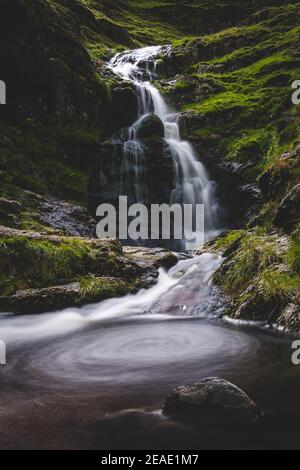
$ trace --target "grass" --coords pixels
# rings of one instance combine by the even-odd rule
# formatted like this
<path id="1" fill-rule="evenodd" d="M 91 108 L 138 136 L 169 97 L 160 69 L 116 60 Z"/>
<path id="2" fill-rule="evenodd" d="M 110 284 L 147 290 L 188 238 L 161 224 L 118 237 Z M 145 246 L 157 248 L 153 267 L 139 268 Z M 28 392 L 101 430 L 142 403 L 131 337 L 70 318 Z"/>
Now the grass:
<path id="1" fill-rule="evenodd" d="M 284 6 L 275 6 L 251 16 L 241 25 L 198 38 L 184 38 L 177 41 L 178 56 L 184 53 L 184 47 L 198 47 L 200 61 L 187 67 L 175 87 L 184 96 L 182 111 L 192 111 L 202 117 L 199 129 L 195 128 L 191 132 L 205 140 L 210 140 L 209 135 L 214 133 L 219 135 L 217 146 L 226 158 L 243 163 L 249 159 L 256 160 L 256 177 L 265 171 L 280 154 L 292 148 L 294 144 L 300 137 L 300 107 L 291 104 L 292 82 L 300 76 L 300 56 L 298 47 L 300 31 L 297 13 L 300 5 L 288 4 Z M 205 93 L 188 93 L 192 82 L 195 88 L 208 84 Z M 211 66 L 221 66 L 216 71 L 206 72 L 199 71 L 203 64 Z"/>
<path id="2" fill-rule="evenodd" d="M 81 277 L 79 281 L 80 283 L 80 290 L 82 299 L 89 299 L 90 302 L 91 299 L 100 300 L 100 299 L 117 297 L 124 295 L 133 290 L 133 286 L 123 280 L 114 278 Z"/>
<path id="3" fill-rule="evenodd" d="M 88 272 L 100 275 L 114 275 L 118 267 L 119 245 L 115 241 L 97 242 L 90 244 L 79 238 L 66 238 L 42 239 L 34 237 L 29 238 L 25 236 L 1 236 L 0 241 L 1 270 L 0 281 L 0 294 L 10 294 L 20 289 L 43 287 L 67 283 Z"/>
<path id="4" fill-rule="evenodd" d="M 288 263 L 295 275 L 300 275 L 300 224 L 298 224 L 293 236 L 290 248 L 289 249 L 287 255 L 287 261 Z M 299 287 L 300 289 L 300 285 L 299 283 Z"/>
<path id="5" fill-rule="evenodd" d="M 222 266 L 215 276 L 216 282 L 221 285 L 225 293 L 234 301 L 227 314 L 235 316 L 239 306 L 246 305 L 246 319 L 270 319 L 274 312 L 280 313 L 282 307 L 288 303 L 299 292 L 300 280 L 300 240 L 296 239 L 291 243 L 286 236 L 284 240 L 276 233 L 271 234 L 264 227 L 258 227 L 247 232 L 239 231 L 230 232 L 225 236 L 217 239 L 215 246 L 229 253 Z"/>
<path id="6" fill-rule="evenodd" d="M 280 261 L 277 251 L 276 244 L 268 237 L 262 236 L 255 233 L 247 233 L 242 239 L 238 249 L 234 256 L 234 262 L 227 272 L 226 277 L 224 281 L 224 285 L 226 292 L 233 292 L 235 293 L 243 291 L 247 285 L 259 271 L 263 271 L 268 267 L 276 262 Z"/>

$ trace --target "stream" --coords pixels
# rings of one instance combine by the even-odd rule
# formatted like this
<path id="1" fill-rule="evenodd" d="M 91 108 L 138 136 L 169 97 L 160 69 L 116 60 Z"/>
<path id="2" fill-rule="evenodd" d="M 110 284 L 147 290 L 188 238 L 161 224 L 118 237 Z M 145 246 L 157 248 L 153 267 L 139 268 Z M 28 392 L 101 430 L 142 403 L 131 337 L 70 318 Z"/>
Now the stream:
<path id="1" fill-rule="evenodd" d="M 298 438 L 300 419 L 299 395 L 300 385 L 299 369 L 291 364 L 292 340 L 262 325 L 228 323 L 223 317 L 227 301 L 212 284 L 212 276 L 223 260 L 216 255 L 206 253 L 192 258 L 182 254 L 177 264 L 167 272 L 161 268 L 157 284 L 149 289 L 122 298 L 106 300 L 97 304 L 38 315 L 16 316 L 3 314 L 0 319 L 0 338 L 7 343 L 7 366 L 0 366 L 0 448 L 7 449 L 122 449 L 153 448 L 186 449 L 227 447 L 244 448 L 299 448 Z M 206 210 L 206 238 L 210 238 L 216 233 L 217 205 L 214 199 L 213 186 L 189 143 L 181 141 L 176 116 L 170 112 L 152 81 L 155 74 L 155 58 L 162 48 L 158 47 L 118 54 L 108 66 L 121 77 L 134 82 L 140 97 L 140 119 L 147 113 L 154 112 L 162 119 L 165 127 L 165 138 L 171 149 L 177 173 L 172 199 L 184 203 L 204 203 Z M 216 375 L 231 381 L 247 392 L 265 412 L 265 417 L 256 429 L 243 435 L 234 435 L 234 441 L 227 442 L 224 429 L 208 430 L 203 434 L 179 428 L 165 422 L 159 412 L 168 393 L 175 387 Z M 142 200 L 143 176 L 139 167 L 142 157 L 136 132 L 139 120 L 130 129 L 124 148 L 125 164 L 136 166 L 136 198 Z"/>
<path id="2" fill-rule="evenodd" d="M 7 343 L 7 365 L 1 367 L 0 426 L 0 448 L 57 448 L 74 449 L 102 448 L 96 439 L 99 434 L 95 427 L 107 413 L 116 413 L 104 426 L 106 448 L 138 448 L 131 417 L 121 417 L 124 410 L 138 409 L 154 413 L 156 417 L 168 393 L 175 387 L 211 376 L 218 376 L 231 381 L 244 389 L 265 411 L 266 417 L 250 442 L 235 442 L 235 446 L 280 448 L 296 445 L 300 418 L 298 395 L 300 382 L 298 369 L 291 362 L 291 340 L 261 326 L 228 324 L 222 319 L 224 300 L 211 284 L 211 276 L 222 260 L 214 255 L 204 254 L 194 258 L 181 260 L 168 273 L 161 269 L 157 285 L 124 298 L 107 300 L 98 304 L 35 316 L 17 317 L 9 316 L 1 318 L 1 336 Z M 197 448 L 190 436 L 174 436 L 168 430 L 166 443 L 164 428 L 150 421 L 150 427 L 155 425 L 155 437 L 167 448 Z M 151 444 L 151 438 L 146 434 L 141 442 L 141 448 Z M 212 442 L 216 446 L 221 436 L 212 436 Z M 143 432 L 138 431 L 138 438 L 142 440 Z M 210 441 L 202 444 L 209 448 Z M 159 448 L 155 440 L 153 446 Z"/>

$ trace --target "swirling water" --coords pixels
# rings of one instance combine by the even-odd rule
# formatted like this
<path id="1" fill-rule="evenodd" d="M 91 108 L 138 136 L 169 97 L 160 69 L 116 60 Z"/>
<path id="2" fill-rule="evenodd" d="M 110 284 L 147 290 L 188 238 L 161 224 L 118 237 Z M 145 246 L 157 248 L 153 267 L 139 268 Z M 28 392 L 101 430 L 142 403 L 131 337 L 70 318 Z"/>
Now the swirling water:
<path id="1" fill-rule="evenodd" d="M 71 448 L 87 448 L 94 445 L 92 438 L 94 423 L 107 412 L 134 408 L 159 410 L 167 393 L 175 387 L 209 376 L 221 376 L 241 386 L 276 418 L 266 430 L 271 447 L 290 443 L 293 425 L 298 426 L 299 420 L 298 398 L 299 374 L 291 362 L 291 340 L 260 329 L 230 325 L 223 322 L 224 300 L 212 285 L 210 278 L 223 259 L 209 253 L 182 260 L 168 272 L 161 270 L 157 286 L 123 298 L 107 300 L 98 304 L 35 316 L 18 317 L 8 316 L 1 318 L 1 337 L 6 341 L 8 349 L 8 364 L 1 370 L 0 425 L 0 447 L 11 448 Z M 282 432 L 287 422 L 290 427 L 290 433 Z M 170 446 L 175 445 L 170 435 Z M 131 433 L 129 422 L 127 436 Z M 119 423 L 113 434 L 120 429 Z"/>

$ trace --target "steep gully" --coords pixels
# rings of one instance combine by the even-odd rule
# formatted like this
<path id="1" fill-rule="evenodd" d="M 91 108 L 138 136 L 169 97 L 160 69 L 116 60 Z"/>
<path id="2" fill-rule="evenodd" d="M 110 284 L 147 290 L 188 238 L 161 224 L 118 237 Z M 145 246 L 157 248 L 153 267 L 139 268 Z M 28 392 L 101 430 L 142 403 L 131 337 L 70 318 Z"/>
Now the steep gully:
<path id="1" fill-rule="evenodd" d="M 98 304 L 35 316 L 18 317 L 8 316 L 1 318 L 1 339 L 6 341 L 8 349 L 8 365 L 1 369 L 0 430 L 0 447 L 13 448 L 49 448 L 57 446 L 61 448 L 87 448 L 92 445 L 91 436 L 94 423 L 108 411 L 119 411 L 134 407 L 157 411 L 168 392 L 174 387 L 210 376 L 219 376 L 231 380 L 251 394 L 258 403 L 268 411 L 269 420 L 256 435 L 257 441 L 248 445 L 263 446 L 262 435 L 270 447 L 289 446 L 300 420 L 298 403 L 299 377 L 290 360 L 292 342 L 265 329 L 254 328 L 249 325 L 231 325 L 221 320 L 225 302 L 210 281 L 222 261 L 218 256 L 207 253 L 190 259 L 184 256 L 168 273 L 161 269 L 157 285 L 149 289 L 124 298 L 107 300 Z M 109 64 L 116 74 L 134 82 L 140 97 L 140 118 L 150 112 L 156 112 L 164 122 L 166 139 L 171 148 L 177 177 L 172 199 L 182 202 L 205 202 L 208 232 L 214 231 L 217 210 L 213 196 L 213 188 L 201 163 L 197 161 L 190 145 L 180 140 L 176 116 L 170 114 L 161 96 L 150 80 L 155 73 L 155 59 L 161 48 L 149 48 L 117 55 Z M 129 165 L 136 165 L 136 198 L 142 200 L 143 180 L 141 165 L 142 157 L 136 133 L 139 121 L 129 129 L 129 137 L 124 146 L 124 180 Z M 142 71 L 138 66 L 139 62 L 144 64 Z M 288 422 L 289 432 L 284 428 Z"/>

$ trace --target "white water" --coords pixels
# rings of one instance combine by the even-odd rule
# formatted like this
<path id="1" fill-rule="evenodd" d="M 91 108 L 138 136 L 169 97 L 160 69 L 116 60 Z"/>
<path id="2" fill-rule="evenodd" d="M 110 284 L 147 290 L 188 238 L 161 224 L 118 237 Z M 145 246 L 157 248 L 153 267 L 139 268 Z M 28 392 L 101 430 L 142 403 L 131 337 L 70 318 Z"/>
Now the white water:
<path id="1" fill-rule="evenodd" d="M 217 218 L 217 204 L 214 197 L 214 185 L 209 179 L 202 163 L 197 160 L 193 149 L 189 142 L 181 140 L 177 114 L 172 113 L 160 92 L 151 82 L 157 77 L 156 72 L 156 61 L 159 54 L 167 51 L 170 47 L 154 46 L 126 52 L 118 54 L 109 62 L 109 66 L 113 72 L 123 79 L 132 81 L 136 87 L 139 103 L 139 117 L 129 130 L 128 140 L 124 145 L 123 179 L 125 179 L 132 164 L 135 172 L 135 188 L 136 202 L 143 202 L 145 195 L 146 187 L 145 183 L 146 179 L 142 146 L 136 136 L 136 132 L 143 117 L 152 113 L 156 114 L 162 120 L 165 130 L 165 139 L 170 149 L 175 168 L 176 178 L 170 203 L 191 204 L 195 207 L 196 204 L 204 204 L 205 210 L 205 231 L 207 240 L 216 234 Z M 199 246 L 200 237 L 195 240 L 195 247 Z"/>
<path id="2" fill-rule="evenodd" d="M 205 254 L 198 257 L 181 261 L 167 273 L 164 269 L 160 269 L 158 283 L 148 290 L 142 290 L 136 294 L 120 298 L 107 300 L 94 305 L 89 305 L 82 308 L 71 308 L 57 313 L 53 312 L 48 314 L 1 318 L 1 339 L 9 345 L 24 344 L 56 336 L 66 335 L 100 323 L 112 322 L 121 318 L 134 318 L 146 314 L 152 314 L 151 318 L 165 320 L 180 316 L 185 317 L 193 315 L 192 309 L 196 307 L 206 313 L 211 291 L 210 282 L 211 277 L 216 268 L 221 264 L 221 258 L 209 254 Z M 196 279 L 197 293 L 197 298 L 205 299 L 203 305 L 198 306 L 192 296 L 191 278 Z M 184 299 L 184 292 L 187 284 L 189 285 L 188 297 Z M 170 314 L 164 314 L 169 308 L 170 301 L 172 306 Z M 177 302 L 180 291 L 180 303 L 178 308 Z M 200 295 L 199 289 L 203 289 Z M 198 310 L 197 315 L 201 315 Z"/>

